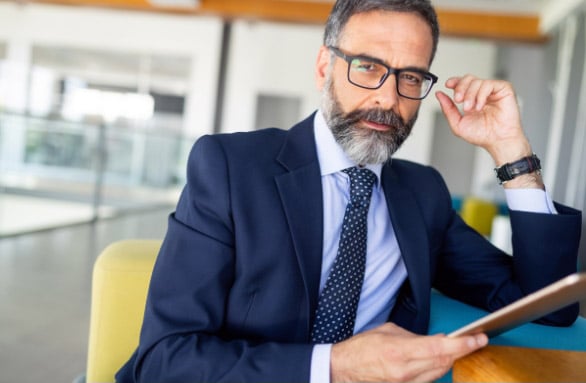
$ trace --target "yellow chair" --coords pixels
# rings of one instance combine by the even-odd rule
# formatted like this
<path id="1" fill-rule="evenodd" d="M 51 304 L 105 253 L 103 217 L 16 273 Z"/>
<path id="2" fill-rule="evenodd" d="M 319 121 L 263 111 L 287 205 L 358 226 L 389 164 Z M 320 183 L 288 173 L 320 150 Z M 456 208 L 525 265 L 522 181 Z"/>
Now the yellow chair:
<path id="1" fill-rule="evenodd" d="M 483 235 L 488 237 L 491 233 L 492 225 L 494 219 L 498 212 L 498 206 L 492 202 L 472 197 L 466 197 L 463 202 L 460 213 L 463 220 L 470 226 Z"/>
<path id="2" fill-rule="evenodd" d="M 161 245 L 161 240 L 124 240 L 109 245 L 97 258 L 93 271 L 90 328 L 87 367 L 85 381 L 89 383 L 98 383 L 114 382 L 114 375 L 129 358 L 138 344 L 140 330 L 142 323 L 147 292 L 155 260 Z"/>
<path id="3" fill-rule="evenodd" d="M 114 382 L 114 375 L 129 358 L 137 346 L 152 269 L 161 244 L 160 240 L 123 240 L 110 245 L 100 254 L 94 266 L 91 311 L 89 348 L 86 374 L 73 381 L 76 383 L 105 383 Z M 522 345 L 573 350 L 584 350 L 584 334 L 586 334 L 586 320 L 582 317 L 570 329 L 528 324 L 508 333 L 498 344 Z M 431 302 L 431 314 L 430 333 L 446 333 L 485 314 L 482 310 L 451 299 L 437 292 L 433 292 Z M 547 343 L 544 339 L 553 339 L 556 341 Z"/>

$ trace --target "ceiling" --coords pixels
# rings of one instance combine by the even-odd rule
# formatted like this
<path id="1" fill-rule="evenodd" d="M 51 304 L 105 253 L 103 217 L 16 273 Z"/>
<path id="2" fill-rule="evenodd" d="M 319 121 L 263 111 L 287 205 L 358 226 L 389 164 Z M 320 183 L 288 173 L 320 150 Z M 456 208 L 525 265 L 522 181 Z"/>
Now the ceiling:
<path id="1" fill-rule="evenodd" d="M 553 26 L 577 7 L 585 4 L 586 0 L 431 0 L 437 10 L 443 35 L 535 42 L 542 42 L 547 39 L 547 35 Z M 323 23 L 335 0 L 13 0 L 19 3 L 50 3 L 81 6 L 93 6 L 156 12 L 166 12 L 198 15 L 203 14 L 219 15 L 226 18 L 246 18 L 307 23 Z"/>

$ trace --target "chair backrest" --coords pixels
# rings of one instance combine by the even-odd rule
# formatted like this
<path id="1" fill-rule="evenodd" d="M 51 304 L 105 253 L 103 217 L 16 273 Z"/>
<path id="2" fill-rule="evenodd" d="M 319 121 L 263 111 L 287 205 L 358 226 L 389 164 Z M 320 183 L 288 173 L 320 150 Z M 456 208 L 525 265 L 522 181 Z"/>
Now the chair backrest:
<path id="1" fill-rule="evenodd" d="M 494 219 L 498 212 L 498 206 L 492 202 L 472 197 L 464 198 L 461 209 L 460 214 L 463 220 L 470 226 L 483 235 L 488 237 L 491 233 L 492 225 Z"/>
<path id="2" fill-rule="evenodd" d="M 90 325 L 88 355 L 86 375 L 86 383 L 99 383 L 114 382 L 114 375 L 129 358 L 137 346 L 144 313 L 147 291 L 155 260 L 161 245 L 161 240 L 126 240 L 112 243 L 98 256 L 93 269 Z"/>

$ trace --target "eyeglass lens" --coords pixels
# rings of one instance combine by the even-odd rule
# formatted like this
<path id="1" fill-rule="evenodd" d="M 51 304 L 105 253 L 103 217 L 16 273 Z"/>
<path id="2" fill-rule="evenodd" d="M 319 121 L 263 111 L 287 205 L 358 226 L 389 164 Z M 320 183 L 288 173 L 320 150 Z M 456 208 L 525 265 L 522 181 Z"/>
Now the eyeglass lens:
<path id="1" fill-rule="evenodd" d="M 378 63 L 360 58 L 353 58 L 349 63 L 349 69 L 348 73 L 350 82 L 362 87 L 373 89 L 380 87 L 387 76 L 388 70 L 386 67 Z M 398 93 L 402 96 L 415 99 L 425 98 L 433 83 L 432 79 L 417 71 L 399 70 L 396 74 L 397 87 Z"/>

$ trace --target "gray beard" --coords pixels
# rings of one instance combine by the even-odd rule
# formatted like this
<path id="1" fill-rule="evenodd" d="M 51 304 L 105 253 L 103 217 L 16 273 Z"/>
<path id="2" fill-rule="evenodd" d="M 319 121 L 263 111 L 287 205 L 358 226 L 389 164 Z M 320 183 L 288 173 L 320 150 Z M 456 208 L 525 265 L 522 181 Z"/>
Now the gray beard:
<path id="1" fill-rule="evenodd" d="M 342 148 L 348 157 L 357 164 L 363 165 L 368 164 L 383 164 L 388 161 L 408 137 L 417 118 L 417 112 L 410 121 L 405 123 L 402 117 L 393 111 L 378 108 L 365 110 L 359 109 L 345 114 L 334 92 L 334 85 L 330 78 L 326 83 L 322 97 L 322 110 L 327 123 L 336 141 Z M 357 126 L 361 120 L 371 121 L 392 127 L 389 131 L 378 131 Z"/>

